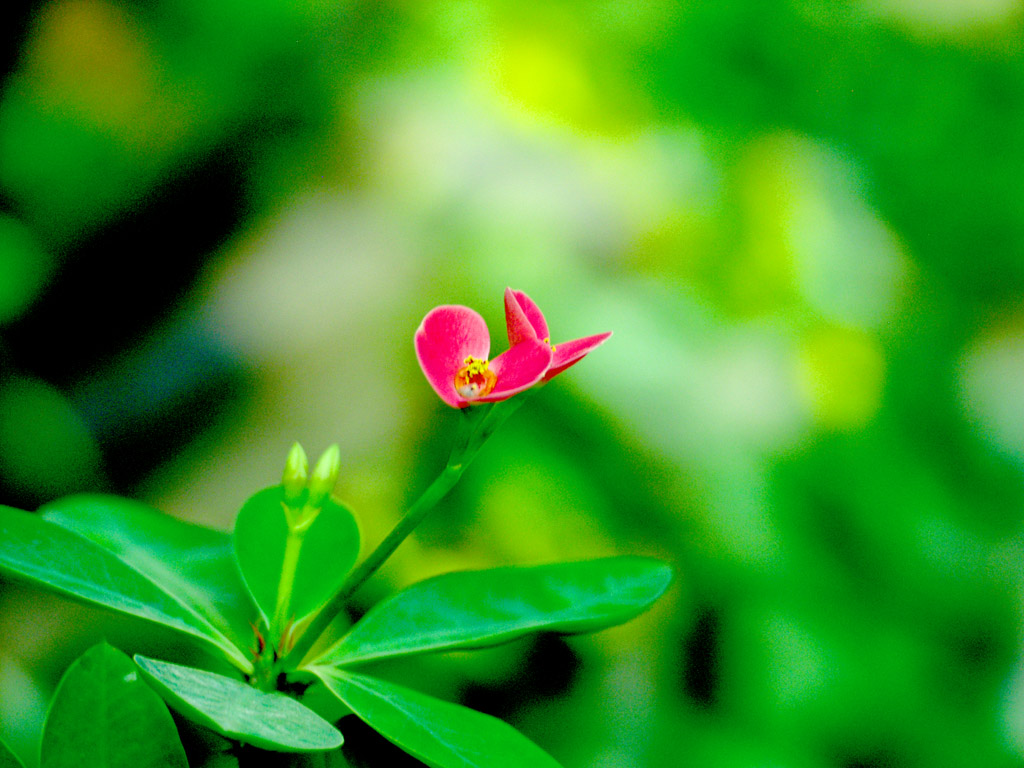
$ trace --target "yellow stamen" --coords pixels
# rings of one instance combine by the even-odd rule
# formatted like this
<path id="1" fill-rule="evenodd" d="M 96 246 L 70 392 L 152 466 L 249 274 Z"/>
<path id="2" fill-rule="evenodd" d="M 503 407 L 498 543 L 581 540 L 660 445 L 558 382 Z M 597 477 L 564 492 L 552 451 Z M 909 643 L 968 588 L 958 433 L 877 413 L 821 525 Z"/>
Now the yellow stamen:
<path id="1" fill-rule="evenodd" d="M 464 359 L 465 364 L 454 376 L 454 385 L 458 393 L 466 399 L 474 399 L 486 396 L 492 391 L 496 383 L 497 377 L 489 368 L 489 361 L 485 359 L 480 359 L 469 356 Z"/>

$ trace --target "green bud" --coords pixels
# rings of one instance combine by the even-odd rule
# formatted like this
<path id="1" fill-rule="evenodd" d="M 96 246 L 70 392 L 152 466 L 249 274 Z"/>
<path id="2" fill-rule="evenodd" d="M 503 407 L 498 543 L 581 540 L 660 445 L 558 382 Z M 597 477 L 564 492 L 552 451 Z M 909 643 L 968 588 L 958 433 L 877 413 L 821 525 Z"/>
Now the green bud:
<path id="1" fill-rule="evenodd" d="M 334 488 L 340 472 L 340 450 L 338 444 L 333 444 L 320 457 L 309 481 L 309 497 L 307 503 L 307 507 L 319 508 Z"/>
<path id="2" fill-rule="evenodd" d="M 308 473 L 308 461 L 305 451 L 297 441 L 292 447 L 288 455 L 282 479 L 286 503 L 293 504 L 299 500 L 306 485 Z"/>

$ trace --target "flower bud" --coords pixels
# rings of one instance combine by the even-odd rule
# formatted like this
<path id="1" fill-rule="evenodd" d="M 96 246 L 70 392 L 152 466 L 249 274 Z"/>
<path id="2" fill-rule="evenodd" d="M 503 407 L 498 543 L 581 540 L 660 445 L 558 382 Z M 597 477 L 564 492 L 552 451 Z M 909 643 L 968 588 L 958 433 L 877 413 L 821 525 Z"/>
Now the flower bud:
<path id="1" fill-rule="evenodd" d="M 306 507 L 319 508 L 334 488 L 340 471 L 340 450 L 338 444 L 332 444 L 321 456 L 309 480 L 309 496 Z"/>
<path id="2" fill-rule="evenodd" d="M 282 479 L 285 500 L 290 506 L 298 502 L 305 488 L 308 474 L 308 459 L 301 445 L 297 441 L 292 447 L 288 455 Z"/>

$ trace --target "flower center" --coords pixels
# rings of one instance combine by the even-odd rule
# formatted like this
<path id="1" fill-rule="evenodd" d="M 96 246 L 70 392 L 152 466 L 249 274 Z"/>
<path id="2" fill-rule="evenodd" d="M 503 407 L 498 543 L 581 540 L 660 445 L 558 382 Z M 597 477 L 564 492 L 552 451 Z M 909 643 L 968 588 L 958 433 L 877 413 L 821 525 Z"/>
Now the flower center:
<path id="1" fill-rule="evenodd" d="M 489 368 L 489 362 L 485 359 L 480 359 L 469 356 L 464 359 L 465 365 L 457 372 L 454 378 L 454 386 L 459 395 L 467 399 L 474 399 L 485 396 L 491 392 L 496 383 L 497 377 Z"/>

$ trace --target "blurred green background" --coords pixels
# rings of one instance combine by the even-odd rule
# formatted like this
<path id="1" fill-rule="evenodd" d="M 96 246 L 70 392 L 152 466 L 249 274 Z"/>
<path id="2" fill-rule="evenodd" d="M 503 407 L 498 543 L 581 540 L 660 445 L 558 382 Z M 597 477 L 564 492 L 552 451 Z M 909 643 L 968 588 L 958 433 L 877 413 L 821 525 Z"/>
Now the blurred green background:
<path id="1" fill-rule="evenodd" d="M 555 342 L 612 329 L 611 341 L 534 397 L 488 447 L 436 515 L 361 594 L 366 605 L 394 587 L 446 570 L 640 552 L 671 560 L 679 579 L 652 613 L 594 637 L 555 638 L 388 668 L 391 678 L 507 718 L 570 768 L 893 768 L 1024 765 L 1024 668 L 1021 661 L 1021 568 L 1024 546 L 1024 10 L 1017 0 L 690 0 L 680 3 L 312 0 L 13 0 L 0 23 L 0 502 L 29 509 L 64 493 L 97 488 L 140 498 L 178 516 L 226 529 L 248 494 L 277 480 L 288 446 L 299 439 L 313 455 L 337 440 L 345 460 L 338 492 L 360 515 L 366 541 L 374 545 L 443 463 L 457 418 L 429 389 L 412 355 L 412 332 L 432 305 L 459 302 L 481 310 L 502 350 L 504 286 L 527 291 L 546 312 Z M 101 635 L 135 651 L 171 642 L 127 622 L 7 583 L 0 586 L 0 734 L 29 757 L 51 691 L 66 663 Z"/>

